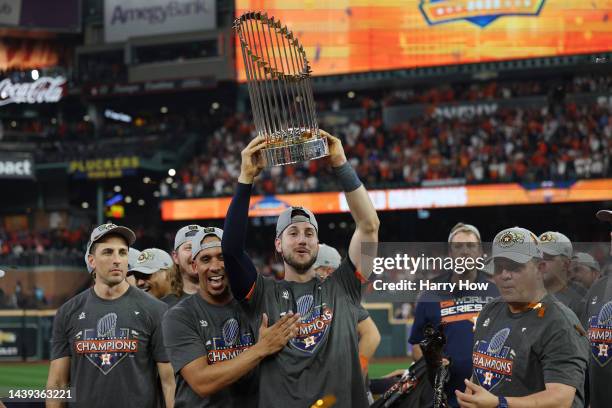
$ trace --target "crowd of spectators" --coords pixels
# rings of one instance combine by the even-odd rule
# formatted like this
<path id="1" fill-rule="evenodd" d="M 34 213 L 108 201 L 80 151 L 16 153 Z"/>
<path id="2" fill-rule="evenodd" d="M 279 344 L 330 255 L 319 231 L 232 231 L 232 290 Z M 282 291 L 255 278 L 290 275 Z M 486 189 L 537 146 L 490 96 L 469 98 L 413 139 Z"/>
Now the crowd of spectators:
<path id="1" fill-rule="evenodd" d="M 546 107 L 531 109 L 523 108 L 499 109 L 493 114 L 449 119 L 426 114 L 387 129 L 380 116 L 351 122 L 345 125 L 325 128 L 341 137 L 349 160 L 369 188 L 392 188 L 418 185 L 427 180 L 461 179 L 468 183 L 520 182 L 524 183 L 548 180 L 560 181 L 611 176 L 610 153 L 612 149 L 612 108 L 607 105 L 580 105 L 568 102 L 561 111 L 553 113 Z M 163 186 L 162 196 L 174 195 L 183 197 L 220 196 L 231 195 L 234 183 L 240 171 L 240 151 L 254 135 L 253 125 L 243 116 L 235 115 L 203 141 L 202 152 L 178 172 L 175 187 Z M 286 193 L 328 190 L 336 187 L 322 172 L 328 171 L 321 161 L 311 161 L 292 166 L 278 167 L 265 171 L 257 186 L 260 193 Z"/>
<path id="2" fill-rule="evenodd" d="M 0 227 L 0 265 L 23 266 L 51 265 L 78 266 L 82 265 L 83 248 L 85 248 L 89 233 L 82 228 L 71 229 L 63 228 L 35 231 L 23 229 L 8 232 Z"/>

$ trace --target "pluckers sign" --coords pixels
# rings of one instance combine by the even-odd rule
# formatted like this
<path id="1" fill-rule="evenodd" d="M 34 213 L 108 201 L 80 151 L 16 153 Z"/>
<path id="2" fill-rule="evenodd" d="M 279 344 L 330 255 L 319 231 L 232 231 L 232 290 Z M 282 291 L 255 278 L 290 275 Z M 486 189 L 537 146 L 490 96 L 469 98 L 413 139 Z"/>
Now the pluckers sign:
<path id="1" fill-rule="evenodd" d="M 0 106 L 15 103 L 19 104 L 24 103 L 28 104 L 45 103 L 57 103 L 62 97 L 66 80 L 63 76 L 56 77 L 42 77 L 32 82 L 22 82 L 24 83 L 13 82 L 8 78 L 0 80 Z"/>
<path id="2" fill-rule="evenodd" d="M 97 179 L 120 178 L 126 176 L 134 175 L 140 166 L 140 159 L 136 156 L 123 156 L 125 157 L 104 158 L 85 160 L 76 160 L 69 163 L 68 171 L 74 178 L 85 179 Z"/>

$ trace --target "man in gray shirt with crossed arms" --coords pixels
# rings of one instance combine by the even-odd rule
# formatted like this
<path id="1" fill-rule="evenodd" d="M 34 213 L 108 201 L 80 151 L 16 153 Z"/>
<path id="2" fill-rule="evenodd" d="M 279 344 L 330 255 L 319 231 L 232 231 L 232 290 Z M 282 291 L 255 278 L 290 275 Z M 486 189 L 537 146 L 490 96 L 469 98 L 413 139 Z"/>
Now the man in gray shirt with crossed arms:
<path id="1" fill-rule="evenodd" d="M 466 379 L 466 392 L 455 391 L 459 404 L 463 408 L 518 408 L 527 407 L 550 408 L 568 407 L 577 408 L 584 406 L 584 385 L 588 354 L 588 343 L 585 332 L 575 314 L 553 296 L 547 293 L 543 282 L 542 273 L 544 269 L 542 249 L 538 239 L 532 232 L 523 228 L 515 227 L 504 230 L 497 234 L 492 245 L 492 254 L 494 265 L 494 280 L 502 296 L 485 305 L 477 320 L 474 337 L 472 382 Z"/>

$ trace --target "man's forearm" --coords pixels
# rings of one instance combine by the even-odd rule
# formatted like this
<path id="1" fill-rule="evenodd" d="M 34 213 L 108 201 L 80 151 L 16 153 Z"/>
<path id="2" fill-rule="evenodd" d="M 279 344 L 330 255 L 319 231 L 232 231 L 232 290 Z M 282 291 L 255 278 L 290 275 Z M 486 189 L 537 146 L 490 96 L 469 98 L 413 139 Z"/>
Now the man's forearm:
<path id="1" fill-rule="evenodd" d="M 248 184 L 238 183 L 236 192 L 228 209 L 224 225 L 224 231 L 222 241 L 222 248 L 224 259 L 225 267 L 234 296 L 238 299 L 244 299 L 248 294 L 257 278 L 257 272 L 251 260 L 245 252 L 245 248 L 248 220 L 248 211 L 252 185 Z"/>
<path id="2" fill-rule="evenodd" d="M 349 209 L 358 229 L 362 230 L 366 233 L 377 233 L 380 223 L 378 216 L 367 191 L 363 185 L 351 192 L 345 192 L 345 195 Z"/>
<path id="3" fill-rule="evenodd" d="M 160 377 L 162 389 L 163 394 L 166 408 L 170 408 L 174 406 L 174 399 L 176 388 L 173 369 L 170 363 L 157 363 L 157 365 Z"/>
<path id="4" fill-rule="evenodd" d="M 188 384 L 202 396 L 208 396 L 216 393 L 237 381 L 258 365 L 265 356 L 256 346 L 253 346 L 240 354 L 240 355 L 233 359 L 207 366 L 205 369 L 200 371 L 195 384 Z"/>
<path id="5" fill-rule="evenodd" d="M 573 397 L 569 398 L 561 394 L 555 390 L 546 390 L 523 397 L 507 397 L 508 405 L 509 408 L 571 408 L 573 401 Z"/>
<path id="6" fill-rule="evenodd" d="M 379 344 L 380 344 L 381 338 L 380 334 L 376 326 L 371 317 L 370 317 L 358 323 L 359 345 L 358 344 L 359 354 L 365 357 L 369 360 L 373 357 Z"/>

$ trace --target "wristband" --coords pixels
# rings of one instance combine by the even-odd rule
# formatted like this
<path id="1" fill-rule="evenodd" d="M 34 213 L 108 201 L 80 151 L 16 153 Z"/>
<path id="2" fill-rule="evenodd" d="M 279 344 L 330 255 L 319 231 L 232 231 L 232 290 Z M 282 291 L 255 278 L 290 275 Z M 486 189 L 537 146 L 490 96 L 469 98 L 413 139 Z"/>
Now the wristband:
<path id="1" fill-rule="evenodd" d="M 347 193 L 351 192 L 359 188 L 362 184 L 351 164 L 348 161 L 341 165 L 337 167 L 332 167 L 337 179 L 341 186 L 343 191 Z"/>
<path id="2" fill-rule="evenodd" d="M 508 408 L 508 403 L 505 397 L 501 396 L 499 396 L 498 399 L 498 408 Z"/>
<path id="3" fill-rule="evenodd" d="M 361 354 L 359 354 L 360 365 L 363 371 L 367 370 L 369 362 L 369 359 L 363 355 Z"/>

